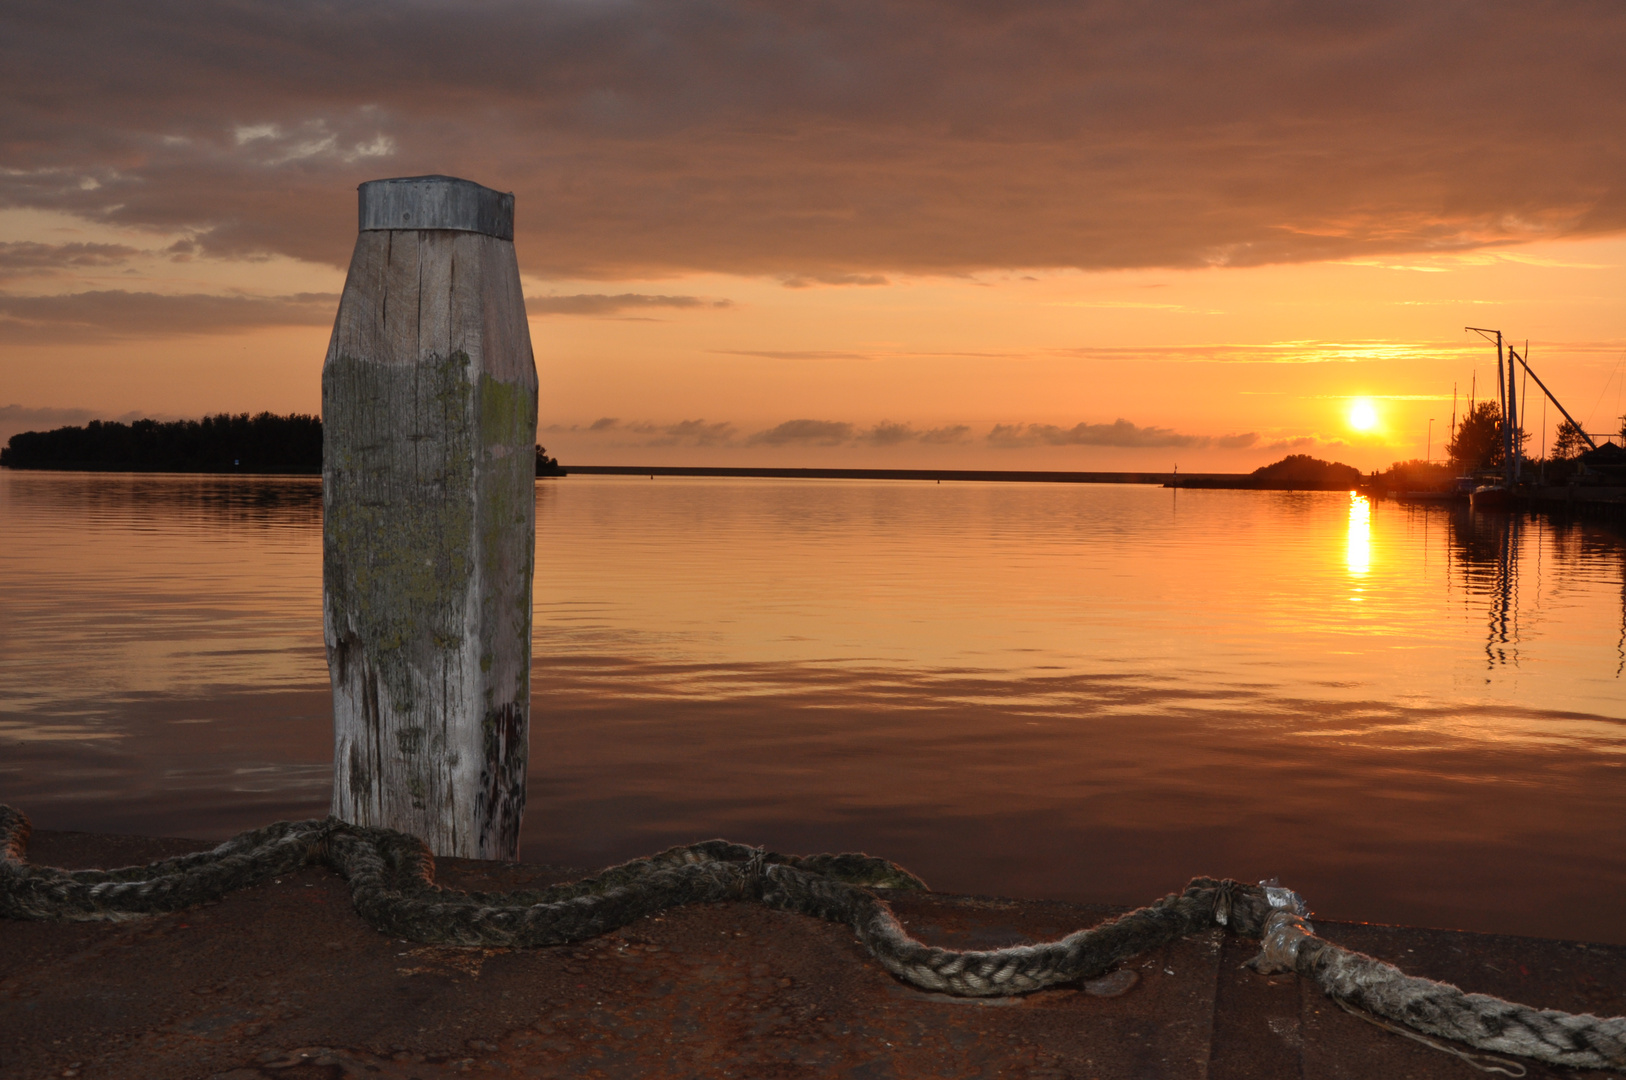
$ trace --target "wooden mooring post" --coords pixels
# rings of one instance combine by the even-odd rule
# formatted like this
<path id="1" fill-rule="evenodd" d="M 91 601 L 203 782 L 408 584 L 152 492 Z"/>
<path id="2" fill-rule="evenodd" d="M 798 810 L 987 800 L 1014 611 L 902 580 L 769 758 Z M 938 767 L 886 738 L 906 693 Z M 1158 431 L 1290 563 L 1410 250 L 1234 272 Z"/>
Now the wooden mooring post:
<path id="1" fill-rule="evenodd" d="M 373 180 L 359 188 L 360 229 L 323 370 L 324 625 L 334 704 L 334 778 L 332 812 L 343 820 L 413 832 L 441 856 L 515 859 L 526 792 L 534 541 L 537 380 L 513 242 L 513 196 L 447 176 Z"/>

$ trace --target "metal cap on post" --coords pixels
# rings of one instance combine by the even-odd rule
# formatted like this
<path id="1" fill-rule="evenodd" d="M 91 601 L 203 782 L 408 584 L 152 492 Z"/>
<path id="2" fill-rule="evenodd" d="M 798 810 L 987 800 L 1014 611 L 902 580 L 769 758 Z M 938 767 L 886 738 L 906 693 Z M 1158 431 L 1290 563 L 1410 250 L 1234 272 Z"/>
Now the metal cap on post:
<path id="1" fill-rule="evenodd" d="M 513 242 L 513 197 L 452 176 L 427 176 L 371 181 L 359 186 L 359 232 L 323 372 L 324 464 L 324 624 L 334 701 L 334 814 L 344 820 L 414 833 L 439 855 L 514 859 L 525 798 L 530 692 L 531 589 L 534 558 L 536 376 Z"/>
<path id="2" fill-rule="evenodd" d="M 414 229 L 435 229 L 474 232 L 509 241 L 513 240 L 514 196 L 454 177 L 433 175 L 369 181 L 359 185 L 359 231 Z"/>

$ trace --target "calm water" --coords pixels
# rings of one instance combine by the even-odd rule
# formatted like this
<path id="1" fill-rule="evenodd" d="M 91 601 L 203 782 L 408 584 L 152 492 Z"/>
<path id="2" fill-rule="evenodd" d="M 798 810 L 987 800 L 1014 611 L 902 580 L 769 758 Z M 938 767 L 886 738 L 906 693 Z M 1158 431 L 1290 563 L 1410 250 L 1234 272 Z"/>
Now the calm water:
<path id="1" fill-rule="evenodd" d="M 1194 873 L 1280 878 L 1307 894 L 1321 915 L 1626 942 L 1626 543 L 1609 528 L 1407 507 L 1332 493 L 1175 492 L 1145 487 L 571 477 L 539 484 L 535 700 L 525 857 L 590 867 L 715 834 L 792 851 L 863 849 L 902 861 L 940 889 L 1137 903 L 1178 887 Z M 320 499 L 316 480 L 0 473 L 0 800 L 22 806 L 40 827 L 219 837 L 279 817 L 325 814 L 332 732 L 320 618 Z"/>

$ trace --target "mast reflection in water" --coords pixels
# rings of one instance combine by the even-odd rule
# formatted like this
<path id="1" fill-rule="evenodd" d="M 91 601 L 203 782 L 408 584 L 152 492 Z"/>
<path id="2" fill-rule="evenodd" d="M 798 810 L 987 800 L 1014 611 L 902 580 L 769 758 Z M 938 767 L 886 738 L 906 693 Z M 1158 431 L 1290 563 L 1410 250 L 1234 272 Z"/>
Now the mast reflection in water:
<path id="1" fill-rule="evenodd" d="M 1538 515 L 1474 513 L 1465 508 L 1451 509 L 1448 519 L 1452 572 L 1449 578 L 1467 606 L 1484 608 L 1484 655 L 1488 666 L 1519 666 L 1526 627 L 1544 625 L 1554 615 L 1574 608 L 1580 596 L 1613 579 L 1621 581 L 1619 607 L 1605 625 L 1613 632 L 1616 657 L 1614 674 L 1618 679 L 1626 669 L 1626 548 L 1616 527 Z M 1521 600 L 1521 566 L 1530 564 L 1531 593 Z"/>

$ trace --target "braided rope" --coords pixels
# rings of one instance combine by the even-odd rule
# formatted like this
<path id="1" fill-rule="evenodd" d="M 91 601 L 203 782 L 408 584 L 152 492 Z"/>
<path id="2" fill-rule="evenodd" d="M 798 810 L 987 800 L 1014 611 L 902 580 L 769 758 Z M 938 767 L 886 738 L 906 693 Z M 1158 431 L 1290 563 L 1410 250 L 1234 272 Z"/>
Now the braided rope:
<path id="1" fill-rule="evenodd" d="M 28 820 L 21 812 L 0 803 L 0 917 L 37 920 L 119 920 L 186 908 L 308 865 L 329 866 L 349 882 L 356 911 L 378 930 L 404 939 L 439 944 L 522 947 L 564 944 L 590 938 L 669 908 L 691 903 L 743 900 L 849 925 L 879 962 L 898 978 L 923 989 L 965 996 L 1004 996 L 1094 978 L 1131 956 L 1218 925 L 1261 941 L 1262 951 L 1250 964 L 1261 972 L 1295 972 L 1314 981 L 1328 996 L 1419 1031 L 1476 1047 L 1574 1067 L 1626 1067 L 1626 1020 L 1539 1010 L 1418 977 L 1313 935 L 1301 898 L 1285 888 L 1201 877 L 1155 903 L 1051 942 L 984 951 L 934 948 L 912 938 L 873 888 L 926 889 L 924 882 L 892 862 L 859 854 L 784 855 L 718 840 L 670 849 L 568 884 L 506 893 L 463 892 L 434 884 L 434 857 L 419 838 L 331 819 L 278 823 L 234 837 L 212 850 L 125 869 L 68 871 L 27 863 Z"/>
<path id="2" fill-rule="evenodd" d="M 1314 982 L 1330 997 L 1427 1034 L 1453 1040 L 1481 1050 L 1518 1055 L 1557 1065 L 1594 1069 L 1626 1067 L 1626 1017 L 1604 1018 L 1538 1009 L 1484 994 L 1468 993 L 1451 984 L 1411 976 L 1392 965 L 1320 938 L 1298 912 L 1282 910 L 1269 914 L 1261 941 L 1261 953 L 1248 963 L 1262 973 L 1293 972 Z"/>
<path id="3" fill-rule="evenodd" d="M 333 819 L 278 823 L 239 835 L 209 851 L 118 870 L 66 871 L 27 863 L 28 820 L 18 811 L 0 804 L 0 916 L 18 919 L 114 920 L 183 909 L 308 865 L 327 865 L 348 880 L 356 910 L 376 929 L 407 940 L 470 946 L 544 946 L 584 940 L 680 904 L 749 899 L 770 907 L 848 924 L 887 970 L 920 988 L 969 996 L 1011 995 L 1101 975 L 1123 959 L 1228 919 L 1259 931 L 1270 908 L 1264 889 L 1199 877 L 1179 894 L 1053 942 L 989 951 L 957 951 L 930 947 L 912 938 L 872 888 L 926 889 L 921 880 L 887 860 L 852 853 L 793 857 L 714 839 L 623 864 L 578 881 L 537 890 L 490 894 L 446 889 L 434 883 L 434 858 L 420 839 L 392 830 L 356 826 Z"/>

